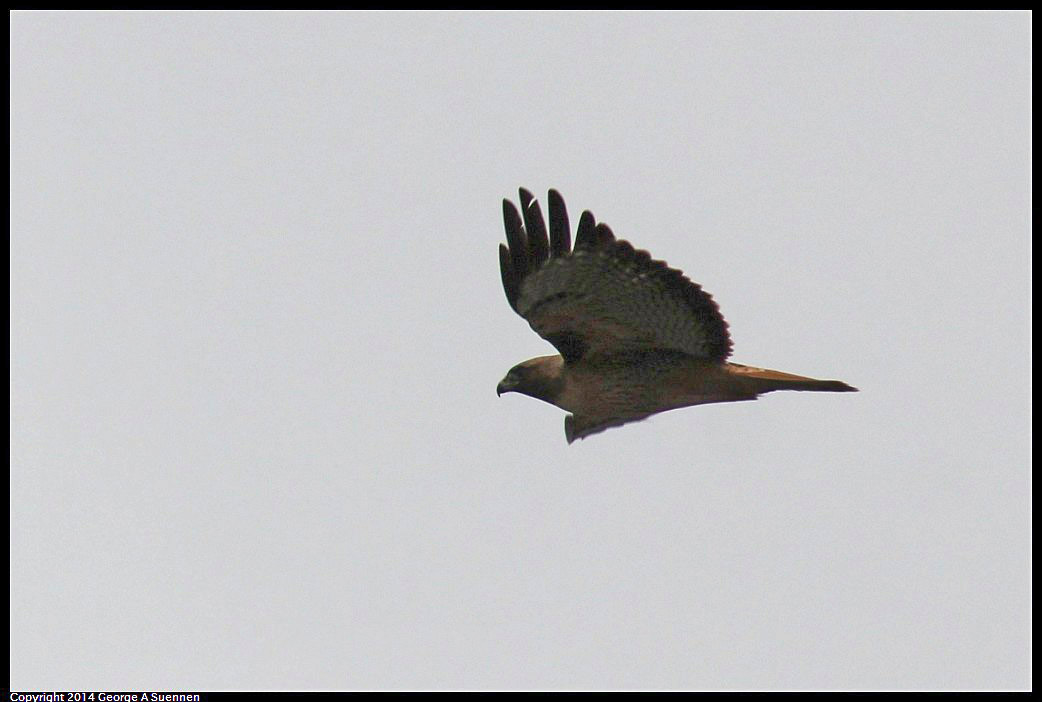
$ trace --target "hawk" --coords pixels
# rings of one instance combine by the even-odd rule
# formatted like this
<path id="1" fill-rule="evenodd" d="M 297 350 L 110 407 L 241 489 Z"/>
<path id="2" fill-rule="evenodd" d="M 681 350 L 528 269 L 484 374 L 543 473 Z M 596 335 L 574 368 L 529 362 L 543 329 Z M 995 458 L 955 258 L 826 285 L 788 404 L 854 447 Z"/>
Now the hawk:
<path id="1" fill-rule="evenodd" d="M 624 424 L 639 421 L 657 413 L 694 405 L 752 400 L 765 393 L 779 390 L 853 392 L 857 389 L 838 380 L 822 380 L 728 362 L 732 347 L 728 326 L 711 296 L 677 270 L 616 236 L 588 210 L 581 215 L 572 247 L 566 205 L 557 190 L 548 191 L 549 228 L 532 193 L 520 188 L 521 213 L 509 200 L 502 201 L 507 244 L 498 246 L 502 281 L 509 305 L 528 322 L 533 330 L 557 349 L 558 355 L 536 357 L 514 366 L 497 386 L 497 394 L 516 392 L 548 402 L 570 413 L 564 418 L 567 443 Z"/>

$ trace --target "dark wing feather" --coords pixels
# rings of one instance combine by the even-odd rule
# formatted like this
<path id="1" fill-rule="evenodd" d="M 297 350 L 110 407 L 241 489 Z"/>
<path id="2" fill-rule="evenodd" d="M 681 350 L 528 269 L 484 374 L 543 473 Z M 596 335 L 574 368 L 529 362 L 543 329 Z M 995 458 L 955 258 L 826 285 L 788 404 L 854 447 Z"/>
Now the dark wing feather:
<path id="1" fill-rule="evenodd" d="M 516 311 L 517 309 L 517 298 L 519 294 L 521 278 L 514 270 L 510 251 L 506 245 L 500 243 L 499 252 L 502 282 L 510 306 Z"/>
<path id="2" fill-rule="evenodd" d="M 540 207 L 537 201 L 533 200 L 529 203 L 524 205 L 523 215 L 524 219 L 524 226 L 528 236 L 529 250 L 529 264 L 532 269 L 545 262 L 549 257 L 550 246 L 546 227 Z"/>
<path id="3" fill-rule="evenodd" d="M 560 256 L 567 255 L 571 250 L 571 242 L 568 217 L 563 197 L 555 190 L 551 189 L 548 194 L 549 208 L 549 232 L 551 251 L 551 256 Z"/>
<path id="4" fill-rule="evenodd" d="M 509 249 L 512 270 L 519 280 L 524 278 L 528 271 L 528 246 L 520 215 L 512 203 L 504 199 L 503 204 L 503 211 L 507 242 Z"/>
<path id="5" fill-rule="evenodd" d="M 596 223 L 592 212 L 587 210 L 582 213 L 578 226 L 576 235 L 575 244 L 576 249 L 592 247 L 596 242 Z"/>
<path id="6" fill-rule="evenodd" d="M 587 356 L 651 349 L 667 349 L 706 359 L 724 361 L 732 350 L 727 325 L 712 297 L 678 271 L 615 238 L 609 226 L 597 223 L 588 210 L 580 218 L 573 252 L 567 249 L 567 216 L 562 198 L 553 190 L 550 194 L 550 240 L 538 205 L 527 191 L 520 191 L 525 223 L 512 204 L 504 200 L 504 217 L 509 248 L 500 246 L 500 259 L 504 288 L 511 306 L 570 363 Z"/>

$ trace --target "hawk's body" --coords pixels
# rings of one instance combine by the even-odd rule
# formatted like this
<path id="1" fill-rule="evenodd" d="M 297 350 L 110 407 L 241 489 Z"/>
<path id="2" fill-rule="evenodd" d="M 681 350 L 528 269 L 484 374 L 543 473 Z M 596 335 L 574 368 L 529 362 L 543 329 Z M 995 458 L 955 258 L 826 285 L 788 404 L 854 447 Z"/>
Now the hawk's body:
<path id="1" fill-rule="evenodd" d="M 511 370 L 496 391 L 516 391 L 547 401 L 571 413 L 565 424 L 568 443 L 610 427 L 646 418 L 652 414 L 691 405 L 748 400 L 774 390 L 855 391 L 841 381 L 819 380 L 726 362 L 732 348 L 726 324 L 712 298 L 680 273 L 616 238 L 605 224 L 596 224 L 590 211 L 582 214 L 573 251 L 565 206 L 557 191 L 549 191 L 550 227 L 548 232 L 537 202 L 527 190 L 520 190 L 523 218 L 509 201 L 504 200 L 504 216 L 509 247 L 500 245 L 500 259 L 504 288 L 511 306 L 542 336 L 556 347 L 561 355 L 532 358 Z"/>

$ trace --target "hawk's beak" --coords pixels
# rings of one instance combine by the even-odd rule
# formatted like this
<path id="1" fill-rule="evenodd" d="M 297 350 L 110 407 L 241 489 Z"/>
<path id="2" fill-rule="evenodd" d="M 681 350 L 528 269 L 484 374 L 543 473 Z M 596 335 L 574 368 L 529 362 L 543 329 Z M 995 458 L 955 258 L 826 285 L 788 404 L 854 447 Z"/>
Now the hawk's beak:
<path id="1" fill-rule="evenodd" d="M 513 391 L 515 387 L 516 383 L 508 376 L 498 383 L 496 390 L 497 392 L 497 396 L 500 396 L 504 393 Z"/>

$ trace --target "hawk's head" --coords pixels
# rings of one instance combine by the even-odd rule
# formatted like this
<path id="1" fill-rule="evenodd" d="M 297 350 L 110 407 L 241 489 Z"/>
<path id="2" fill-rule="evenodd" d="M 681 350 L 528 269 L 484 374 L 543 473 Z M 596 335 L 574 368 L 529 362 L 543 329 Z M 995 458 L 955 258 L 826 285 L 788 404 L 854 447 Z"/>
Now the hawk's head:
<path id="1" fill-rule="evenodd" d="M 560 355 L 533 358 L 523 362 L 512 368 L 497 386 L 497 395 L 510 392 L 518 392 L 554 404 L 563 386 L 564 381 L 561 375 L 563 359 Z"/>

